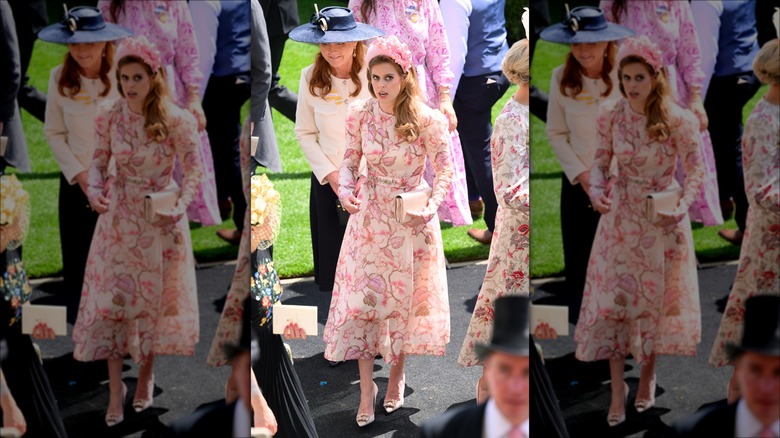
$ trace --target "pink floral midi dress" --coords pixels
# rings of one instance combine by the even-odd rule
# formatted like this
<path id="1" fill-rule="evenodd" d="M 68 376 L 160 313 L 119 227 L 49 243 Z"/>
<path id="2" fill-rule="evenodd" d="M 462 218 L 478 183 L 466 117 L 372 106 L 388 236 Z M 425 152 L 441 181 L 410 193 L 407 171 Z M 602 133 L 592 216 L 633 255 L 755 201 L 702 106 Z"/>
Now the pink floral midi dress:
<path id="1" fill-rule="evenodd" d="M 729 342 L 737 344 L 741 343 L 744 324 L 744 303 L 750 296 L 766 294 L 780 295 L 780 107 L 761 99 L 747 120 L 742 141 L 745 188 L 749 204 L 744 237 L 736 276 L 709 360 L 712 365 L 722 366 L 730 363 L 724 346 Z"/>
<path id="2" fill-rule="evenodd" d="M 700 49 L 690 5 L 687 1 L 665 0 L 629 0 L 619 19 L 619 24 L 635 31 L 638 36 L 645 35 L 655 42 L 661 50 L 668 77 L 668 83 L 671 93 L 678 105 L 684 108 L 691 108 L 691 87 L 702 87 L 705 78 L 702 70 Z M 707 130 L 700 132 L 697 128 L 696 136 L 700 141 L 699 145 L 705 171 L 704 182 L 689 211 L 690 219 L 708 226 L 717 225 L 724 223 L 720 205 L 715 159 L 711 139 Z M 599 6 L 604 12 L 606 19 L 611 22 L 618 22 L 612 12 L 613 0 L 601 0 Z M 685 178 L 684 166 L 680 163 L 677 167 L 675 177 L 681 185 Z"/>
<path id="3" fill-rule="evenodd" d="M 354 191 L 361 156 L 366 158 L 368 175 L 360 194 L 360 210 L 350 216 L 336 271 L 336 277 L 324 337 L 326 343 L 325 358 L 333 361 L 372 359 L 380 353 L 388 364 L 395 364 L 400 354 L 443 355 L 450 336 L 450 321 L 447 282 L 441 232 L 436 211 L 449 190 L 453 172 L 446 137 L 447 125 L 442 114 L 420 104 L 421 136 L 411 144 L 395 132 L 395 116 L 383 112 L 375 98 L 351 104 L 347 115 L 346 126 L 348 140 L 344 159 L 340 167 L 339 191 L 341 200 Z M 396 220 L 393 213 L 393 200 L 396 194 L 429 186 L 422 177 L 426 156 L 433 164 L 436 174 L 431 197 L 423 214 L 431 220 L 417 229 L 407 227 Z"/>
<path id="4" fill-rule="evenodd" d="M 135 1 L 123 1 L 123 12 L 119 13 L 116 24 L 129 28 L 137 35 L 144 35 L 156 46 L 159 51 L 173 101 L 181 108 L 187 109 L 188 104 L 188 87 L 200 85 L 203 74 L 199 67 L 199 54 L 191 17 L 189 7 L 185 1 L 159 0 Z M 187 213 L 189 220 L 208 226 L 222 224 L 218 206 L 213 158 L 206 130 L 199 133 L 198 153 L 203 171 L 199 191 L 190 204 Z M 111 0 L 98 0 L 98 7 L 106 21 L 113 22 L 110 11 Z M 181 184 L 184 170 L 177 164 L 174 175 L 177 182 Z"/>
<path id="5" fill-rule="evenodd" d="M 662 143 L 650 138 L 646 128 L 646 117 L 633 111 L 625 98 L 603 109 L 597 123 L 600 142 L 591 171 L 591 198 L 606 191 L 612 157 L 616 158 L 618 175 L 609 196 L 612 201 L 611 210 L 601 216 L 590 257 L 583 300 L 575 335 L 577 359 L 584 361 L 624 358 L 630 354 L 642 365 L 652 354 L 694 355 L 701 336 L 701 323 L 697 276 L 691 226 L 686 212 L 701 186 L 704 174 L 700 153 L 695 135 L 698 124 L 693 114 L 669 102 L 671 137 Z M 645 214 L 645 199 L 648 194 L 680 187 L 673 175 L 679 157 L 685 167 L 687 177 L 683 186 L 682 197 L 674 214 L 679 219 L 677 223 L 664 228 L 648 221 Z"/>
<path id="6" fill-rule="evenodd" d="M 390 0 L 376 1 L 370 17 L 363 17 L 361 11 L 363 0 L 349 0 L 349 7 L 358 21 L 380 28 L 388 35 L 395 35 L 412 51 L 412 63 L 416 71 L 418 82 L 428 105 L 437 110 L 440 103 L 439 86 L 451 87 L 453 76 L 450 66 L 450 53 L 440 9 L 434 0 Z M 457 130 L 443 134 L 449 141 L 450 154 L 454 172 L 450 189 L 441 204 L 438 211 L 439 219 L 455 226 L 470 225 L 472 221 L 468 200 L 468 192 L 462 146 Z M 434 179 L 435 166 L 428 162 L 425 169 L 424 177 L 430 185 Z"/>
<path id="7" fill-rule="evenodd" d="M 199 317 L 194 264 L 189 226 L 185 214 L 186 208 L 197 192 L 202 173 L 198 152 L 198 140 L 194 116 L 167 101 L 169 135 L 165 142 L 150 140 L 145 133 L 143 116 L 130 110 L 125 99 L 118 99 L 98 113 L 96 120 L 97 142 L 93 160 L 88 172 L 89 189 L 92 197 L 103 190 L 108 172 L 109 160 L 113 157 L 116 163 L 116 176 L 108 188 L 109 210 L 99 216 L 87 263 L 79 310 L 73 333 L 74 358 L 81 361 L 123 358 L 128 352 L 136 363 L 143 363 L 153 354 L 192 355 L 199 336 Z M 172 177 L 175 158 L 179 161 L 186 172 L 174 213 L 183 215 L 175 224 L 162 227 L 148 222 L 144 216 L 143 199 L 147 194 L 178 186 Z"/>
<path id="8" fill-rule="evenodd" d="M 493 304 L 496 299 L 506 294 L 529 294 L 529 250 L 530 246 L 529 185 L 529 107 L 510 99 L 496 119 L 491 144 L 491 153 L 494 187 L 498 204 L 495 229 L 485 276 L 458 360 L 460 365 L 471 366 L 479 364 L 474 348 L 477 342 L 490 343 L 494 317 Z"/>

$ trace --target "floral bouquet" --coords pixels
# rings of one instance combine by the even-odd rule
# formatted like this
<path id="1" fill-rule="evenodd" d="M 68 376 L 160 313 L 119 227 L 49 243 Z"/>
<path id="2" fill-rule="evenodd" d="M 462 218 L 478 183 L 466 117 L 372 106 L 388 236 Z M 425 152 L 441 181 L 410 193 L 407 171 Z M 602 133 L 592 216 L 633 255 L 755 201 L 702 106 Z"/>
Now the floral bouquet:
<path id="1" fill-rule="evenodd" d="M 258 249 L 266 249 L 272 245 L 280 232 L 281 218 L 281 210 L 280 195 L 266 175 L 255 175 L 251 177 L 250 217 L 251 229 L 251 252 L 255 252 Z"/>
<path id="2" fill-rule="evenodd" d="M 21 183 L 14 174 L 0 176 L 0 219 L 0 253 L 5 253 L 5 265 L 0 276 L 0 294 L 4 300 L 9 301 L 13 314 L 9 324 L 13 325 L 21 319 L 21 305 L 28 302 L 32 293 L 32 289 L 28 281 L 19 252 L 15 250 L 21 246 L 29 229 L 30 213 L 29 195 L 23 188 Z"/>

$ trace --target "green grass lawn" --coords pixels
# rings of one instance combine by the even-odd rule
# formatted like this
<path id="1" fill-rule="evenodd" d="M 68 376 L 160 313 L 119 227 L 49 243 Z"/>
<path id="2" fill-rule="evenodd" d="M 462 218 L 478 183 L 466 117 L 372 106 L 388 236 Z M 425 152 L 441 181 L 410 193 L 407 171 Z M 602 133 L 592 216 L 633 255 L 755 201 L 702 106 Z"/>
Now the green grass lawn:
<path id="1" fill-rule="evenodd" d="M 557 159 L 548 142 L 545 133 L 545 126 L 542 121 L 532 116 L 531 125 L 531 218 L 532 225 L 531 244 L 531 275 L 535 277 L 544 277 L 562 273 L 564 267 L 560 226 L 560 191 L 562 171 Z M 732 218 L 723 226 L 703 227 L 695 223 L 693 232 L 697 257 L 701 263 L 739 258 L 739 248 L 728 243 L 718 236 L 718 230 L 723 227 L 737 228 Z M 532 67 L 532 83 L 545 91 L 549 90 L 551 72 L 557 66 L 563 63 L 568 50 L 567 46 L 539 41 L 535 51 Z M 766 92 L 766 87 L 762 87 L 750 102 L 744 108 L 743 117 L 747 117 L 759 99 Z"/>

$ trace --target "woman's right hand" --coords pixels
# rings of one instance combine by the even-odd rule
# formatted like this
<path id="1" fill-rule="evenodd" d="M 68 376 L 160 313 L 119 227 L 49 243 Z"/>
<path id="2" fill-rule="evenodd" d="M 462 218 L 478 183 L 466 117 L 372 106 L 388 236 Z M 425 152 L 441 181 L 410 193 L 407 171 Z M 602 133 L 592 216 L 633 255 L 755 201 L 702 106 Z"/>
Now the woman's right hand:
<path id="1" fill-rule="evenodd" d="M 325 181 L 329 184 L 334 193 L 338 196 L 339 180 L 339 175 L 338 171 L 334 171 L 325 176 Z"/>
<path id="2" fill-rule="evenodd" d="M 612 200 L 607 197 L 604 193 L 599 193 L 596 197 L 591 196 L 590 198 L 593 208 L 597 210 L 601 214 L 605 214 L 609 212 L 611 208 Z"/>
<path id="3" fill-rule="evenodd" d="M 345 198 L 341 200 L 341 204 L 344 209 L 350 214 L 354 214 L 360 211 L 360 206 L 361 202 L 354 194 L 350 194 Z"/>
<path id="4" fill-rule="evenodd" d="M 53 329 L 52 329 L 44 322 L 39 322 L 34 328 L 31 334 L 32 338 L 38 340 L 45 339 L 52 340 L 56 338 L 56 335 Z"/>
<path id="5" fill-rule="evenodd" d="M 289 323 L 285 328 L 283 334 L 284 339 L 305 339 L 307 335 L 303 328 L 301 328 L 295 323 Z"/>
<path id="6" fill-rule="evenodd" d="M 538 325 L 534 331 L 534 337 L 537 339 L 542 339 L 557 340 L 557 333 L 554 328 L 550 327 L 549 324 L 543 322 Z"/>
<path id="7" fill-rule="evenodd" d="M 93 209 L 100 214 L 106 213 L 108 211 L 110 203 L 109 199 L 101 193 L 96 196 L 92 197 L 88 197 L 88 201 Z"/>
<path id="8" fill-rule="evenodd" d="M 87 171 L 83 171 L 79 173 L 74 177 L 74 178 L 77 183 L 85 195 L 88 196 L 88 182 Z"/>

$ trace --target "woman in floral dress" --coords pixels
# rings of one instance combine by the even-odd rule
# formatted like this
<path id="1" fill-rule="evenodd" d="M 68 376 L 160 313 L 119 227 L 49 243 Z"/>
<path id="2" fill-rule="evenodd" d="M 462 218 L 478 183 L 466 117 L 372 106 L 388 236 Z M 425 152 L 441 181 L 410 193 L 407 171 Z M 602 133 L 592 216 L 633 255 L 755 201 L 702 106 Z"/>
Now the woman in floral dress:
<path id="1" fill-rule="evenodd" d="M 438 109 L 447 117 L 450 132 L 447 136 L 449 143 L 449 149 L 454 171 L 450 190 L 442 201 L 438 211 L 439 219 L 450 223 L 455 226 L 468 225 L 472 223 L 471 212 L 469 205 L 464 158 L 459 136 L 456 130 L 457 122 L 450 94 L 453 76 L 450 66 L 450 56 L 448 44 L 440 9 L 434 0 L 394 0 L 390 1 L 360 0 L 349 0 L 349 6 L 358 21 L 376 26 L 388 35 L 396 35 L 412 52 L 412 57 L 423 99 L 431 108 Z M 424 177 L 430 185 L 434 179 L 432 163 L 427 163 Z"/>
<path id="2" fill-rule="evenodd" d="M 485 277 L 458 360 L 460 365 L 471 366 L 480 364 L 474 348 L 476 343 L 489 341 L 492 334 L 494 300 L 505 294 L 529 294 L 529 116 L 528 112 L 530 71 L 529 66 L 529 41 L 525 39 L 514 44 L 507 54 L 502 64 L 503 72 L 511 82 L 518 85 L 518 89 L 507 103 L 496 120 L 491 143 L 494 188 L 499 205 L 496 216 L 496 226 Z M 481 377 L 477 393 L 477 403 L 484 401 L 487 395 L 487 384 Z"/>
<path id="3" fill-rule="evenodd" d="M 661 50 L 669 80 L 670 94 L 678 105 L 692 111 L 699 119 L 700 146 L 705 172 L 705 179 L 700 192 L 692 203 L 689 213 L 690 219 L 708 226 L 723 224 L 724 219 L 720 206 L 717 175 L 712 143 L 707 129 L 708 119 L 703 103 L 702 88 L 705 78 L 701 63 L 700 49 L 690 5 L 688 1 L 648 0 L 600 0 L 599 7 L 604 11 L 606 19 L 630 28 L 638 35 L 645 35 L 658 45 Z M 678 164 L 675 177 L 681 184 L 685 177 L 683 166 Z"/>
<path id="4" fill-rule="evenodd" d="M 154 386 L 153 369 L 154 356 L 158 354 L 192 355 L 199 336 L 197 293 L 189 226 L 185 215 L 187 207 L 198 191 L 202 173 L 195 120 L 190 113 L 183 111 L 167 98 L 168 91 L 159 54 L 154 45 L 143 36 L 125 40 L 118 50 L 117 76 L 121 98 L 100 111 L 96 121 L 97 146 L 88 174 L 90 204 L 100 214 L 88 259 L 81 301 L 73 334 L 75 359 L 82 361 L 108 360 L 110 399 L 105 421 L 110 427 L 123 421 L 124 393 L 128 392 L 121 379 L 123 359 L 129 353 L 134 362 L 141 364 L 133 406 L 137 413 L 151 406 Z M 177 185 L 172 177 L 174 160 L 178 160 L 186 173 L 173 209 L 154 222 L 147 221 L 144 212 L 144 197 L 150 193 L 177 190 Z M 111 185 L 105 184 L 109 160 L 113 157 L 116 164 L 116 176 Z"/>
<path id="5" fill-rule="evenodd" d="M 753 63 L 754 70 L 761 83 L 770 84 L 770 89 L 756 105 L 747 120 L 742 142 L 745 186 L 750 206 L 747 217 L 747 225 L 741 250 L 738 270 L 709 360 L 712 365 L 719 366 L 730 364 L 725 348 L 728 343 L 738 343 L 742 338 L 744 310 L 744 302 L 751 296 L 761 294 L 780 295 L 780 40 L 774 39 L 765 44 L 758 53 Z M 740 395 L 733 375 L 729 385 L 728 399 L 731 403 Z"/>
<path id="6" fill-rule="evenodd" d="M 206 121 L 201 104 L 200 89 L 203 74 L 199 67 L 199 55 L 189 8 L 186 2 L 165 0 L 126 1 L 122 0 L 99 0 L 97 5 L 106 20 L 129 28 L 137 35 L 144 35 L 155 45 L 160 52 L 172 100 L 175 104 L 191 113 L 197 121 L 197 130 L 199 134 L 198 152 L 203 174 L 198 192 L 188 207 L 187 214 L 190 221 L 198 222 L 204 226 L 222 224 L 218 205 L 214 167 L 210 144 L 205 130 Z M 182 183 L 184 169 L 177 163 L 174 176 L 178 184 Z"/>
<path id="7" fill-rule="evenodd" d="M 421 103 L 411 51 L 394 36 L 377 38 L 368 50 L 370 89 L 373 98 L 355 103 L 350 107 L 347 117 L 348 145 L 340 168 L 339 199 L 351 215 L 336 271 L 336 281 L 324 334 L 326 359 L 334 361 L 358 359 L 361 379 L 361 401 L 356 422 L 362 427 L 374 420 L 373 406 L 378 390 L 372 379 L 374 358 L 379 353 L 391 367 L 387 393 L 383 404 L 388 414 L 402 406 L 405 384 L 404 361 L 407 354 L 444 355 L 450 332 L 447 282 L 441 232 L 436 211 L 449 190 L 453 172 L 446 135 L 446 121 L 442 115 Z M 427 157 L 436 170 L 436 178 L 430 198 L 424 210 L 407 212 L 411 219 L 402 223 L 394 218 L 393 200 L 397 194 L 428 187 L 422 176 Z M 361 157 L 366 157 L 367 178 L 357 199 L 354 192 Z"/>
<path id="8" fill-rule="evenodd" d="M 661 51 L 645 36 L 623 40 L 618 54 L 620 89 L 624 98 L 603 109 L 597 123 L 600 142 L 591 170 L 590 197 L 594 207 L 602 214 L 592 249 L 581 311 L 575 333 L 576 357 L 581 361 L 610 360 L 612 399 L 607 420 L 610 427 L 624 422 L 628 388 L 623 381 L 624 360 L 630 353 L 642 368 L 635 405 L 639 413 L 653 407 L 655 388 L 655 359 L 657 354 L 694 355 L 701 336 L 701 324 L 697 276 L 691 228 L 687 213 L 702 184 L 704 172 L 696 135 L 698 123 L 693 114 L 677 106 L 669 95 Z M 654 223 L 647 219 L 645 205 L 648 194 L 681 188 L 673 176 L 678 159 L 683 163 L 687 175 L 677 206 Z M 606 191 L 613 156 L 617 162 L 617 177 L 610 194 Z"/>

